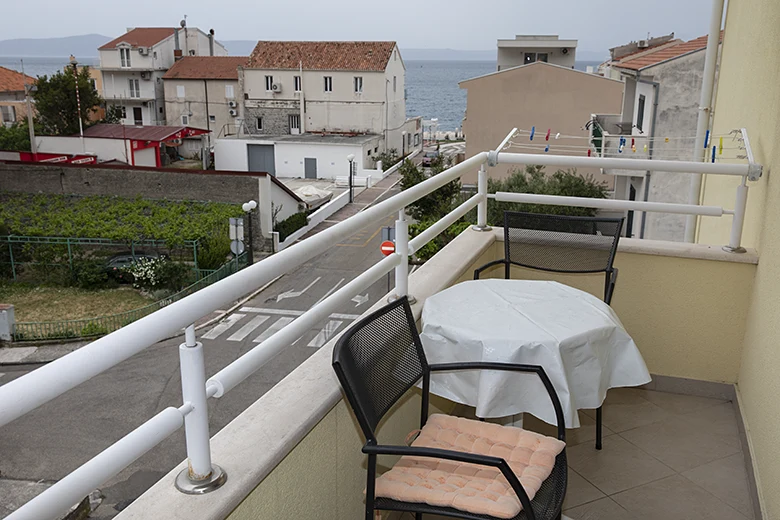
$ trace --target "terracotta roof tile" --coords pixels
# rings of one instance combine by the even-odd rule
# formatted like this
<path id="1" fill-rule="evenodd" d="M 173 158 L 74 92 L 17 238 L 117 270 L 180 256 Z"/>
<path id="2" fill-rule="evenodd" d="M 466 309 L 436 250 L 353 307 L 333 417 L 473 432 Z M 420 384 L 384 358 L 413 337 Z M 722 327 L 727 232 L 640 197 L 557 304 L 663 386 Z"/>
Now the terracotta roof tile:
<path id="1" fill-rule="evenodd" d="M 263 69 L 298 69 L 300 62 L 305 70 L 384 71 L 395 47 L 395 42 L 386 41 L 259 41 L 250 57 L 248 68 Z"/>
<path id="2" fill-rule="evenodd" d="M 246 56 L 186 56 L 175 63 L 167 72 L 162 79 L 211 79 L 238 80 L 238 75 L 237 68 L 240 66 L 246 66 L 249 58 Z"/>
<path id="3" fill-rule="evenodd" d="M 25 76 L 28 83 L 31 84 L 35 83 L 36 79 L 22 74 L 22 73 L 4 67 L 0 67 L 0 92 L 24 92 L 24 88 Z"/>
<path id="4" fill-rule="evenodd" d="M 705 49 L 707 45 L 708 36 L 704 36 L 685 42 L 678 40 L 657 47 L 644 52 L 637 53 L 624 57 L 619 60 L 612 63 L 613 66 L 632 70 L 641 70 L 656 65 L 660 63 L 689 53 Z M 723 37 L 723 31 L 721 31 L 721 42 Z"/>
<path id="5" fill-rule="evenodd" d="M 117 45 L 124 42 L 130 44 L 133 48 L 142 47 L 150 47 L 160 42 L 170 36 L 174 34 L 174 28 L 168 27 L 154 27 L 150 28 L 136 28 L 113 40 L 98 48 L 101 50 L 106 50 L 115 49 Z"/>

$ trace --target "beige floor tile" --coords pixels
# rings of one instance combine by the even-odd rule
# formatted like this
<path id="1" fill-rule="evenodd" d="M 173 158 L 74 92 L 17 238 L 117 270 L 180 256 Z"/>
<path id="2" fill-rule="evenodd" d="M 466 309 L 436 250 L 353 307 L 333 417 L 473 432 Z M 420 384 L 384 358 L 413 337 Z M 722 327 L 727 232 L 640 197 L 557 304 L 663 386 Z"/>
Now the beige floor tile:
<path id="1" fill-rule="evenodd" d="M 737 415 L 734 406 L 731 402 L 699 410 L 686 415 L 686 419 L 692 423 L 706 429 L 712 433 L 720 436 L 739 438 L 739 433 L 737 419 Z"/>
<path id="2" fill-rule="evenodd" d="M 595 450 L 593 446 L 587 443 L 572 447 L 567 449 L 568 465 L 602 492 L 608 495 L 629 489 L 674 474 L 673 470 L 627 441 L 618 435 L 612 435 L 604 438 L 603 450 Z"/>
<path id="3" fill-rule="evenodd" d="M 714 495 L 750 519 L 754 519 L 754 514 L 749 489 L 743 453 L 738 453 L 731 456 L 717 460 L 682 473 L 685 477 Z"/>
<path id="4" fill-rule="evenodd" d="M 586 414 L 583 410 L 579 410 L 580 428 L 566 429 L 566 438 L 567 446 L 573 446 L 587 442 L 595 442 L 596 433 L 595 420 Z M 541 420 L 530 414 L 524 414 L 523 424 L 523 428 L 545 435 L 557 437 L 557 428 Z M 614 433 L 603 425 L 603 437 Z"/>
<path id="5" fill-rule="evenodd" d="M 626 520 L 631 518 L 626 510 L 609 498 L 604 498 L 570 509 L 564 509 L 563 514 L 573 520 Z"/>
<path id="6" fill-rule="evenodd" d="M 744 516 L 702 488 L 680 475 L 675 475 L 670 477 L 649 483 L 611 496 L 614 501 L 627 510 L 629 514 L 626 518 L 639 518 L 646 520 L 745 520 Z"/>
<path id="7" fill-rule="evenodd" d="M 608 391 L 603 407 L 603 426 L 617 433 L 657 422 L 669 417 L 670 413 L 665 411 L 658 406 L 643 398 L 640 394 L 643 390 L 631 388 L 615 388 Z M 596 410 L 584 410 L 585 414 L 594 419 L 596 415 Z"/>
<path id="8" fill-rule="evenodd" d="M 689 420 L 685 417 L 675 416 L 667 420 L 620 433 L 623 438 L 664 463 L 677 472 L 681 472 L 689 470 L 718 459 L 740 452 L 741 448 L 739 439 L 736 435 L 723 435 L 712 432 L 704 421 L 700 420 L 695 422 Z"/>
<path id="9" fill-rule="evenodd" d="M 569 468 L 566 496 L 564 502 L 563 509 L 569 509 L 607 496 L 600 491 L 575 471 Z"/>
<path id="10" fill-rule="evenodd" d="M 639 396 L 647 400 L 666 411 L 675 414 L 686 414 L 694 412 L 717 405 L 727 403 L 728 401 L 703 397 L 662 392 L 640 389 L 637 392 Z"/>

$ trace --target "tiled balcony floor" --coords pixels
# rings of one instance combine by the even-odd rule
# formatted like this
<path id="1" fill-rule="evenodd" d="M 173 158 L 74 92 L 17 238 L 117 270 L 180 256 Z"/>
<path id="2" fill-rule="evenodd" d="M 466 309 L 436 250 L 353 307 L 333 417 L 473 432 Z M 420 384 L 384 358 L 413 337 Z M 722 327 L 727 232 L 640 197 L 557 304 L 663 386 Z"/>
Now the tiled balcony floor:
<path id="1" fill-rule="evenodd" d="M 576 520 L 704 520 L 754 520 L 754 516 L 734 407 L 729 401 L 637 389 L 612 389 L 608 393 L 603 410 L 603 450 L 595 451 L 595 411 L 580 411 L 581 428 L 567 431 L 567 450 L 569 465 L 569 482 L 563 515 Z M 549 435 L 555 435 L 554 428 L 526 414 L 523 427 Z"/>

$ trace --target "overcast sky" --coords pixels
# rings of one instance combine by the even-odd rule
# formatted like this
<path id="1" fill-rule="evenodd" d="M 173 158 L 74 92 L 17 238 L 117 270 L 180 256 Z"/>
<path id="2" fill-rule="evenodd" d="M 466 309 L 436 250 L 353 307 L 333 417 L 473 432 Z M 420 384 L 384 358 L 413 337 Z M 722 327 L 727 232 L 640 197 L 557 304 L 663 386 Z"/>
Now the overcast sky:
<path id="1" fill-rule="evenodd" d="M 511 38 L 516 34 L 558 34 L 563 38 L 578 38 L 581 51 L 601 51 L 628 41 L 675 31 L 677 37 L 688 39 L 706 34 L 711 0 L 447 0 L 394 0 L 379 2 L 367 0 L 234 0 L 227 2 L 201 0 L 175 1 L 145 0 L 26 0 L 19 2 L 0 0 L 1 9 L 14 23 L 1 24 L 0 39 L 53 37 L 95 33 L 117 37 L 129 26 L 175 26 L 184 14 L 188 14 L 188 25 L 205 29 L 214 28 L 218 39 L 343 40 L 396 40 L 402 48 L 444 48 L 478 50 L 494 49 L 497 38 Z"/>

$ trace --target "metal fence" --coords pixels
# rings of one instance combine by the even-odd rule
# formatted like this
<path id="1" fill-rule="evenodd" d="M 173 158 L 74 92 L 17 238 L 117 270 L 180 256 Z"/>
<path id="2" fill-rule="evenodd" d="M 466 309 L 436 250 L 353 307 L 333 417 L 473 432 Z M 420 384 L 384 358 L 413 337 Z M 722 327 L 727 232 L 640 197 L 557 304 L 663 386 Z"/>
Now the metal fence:
<path id="1" fill-rule="evenodd" d="M 83 319 L 40 322 L 16 322 L 13 333 L 13 341 L 37 341 L 53 339 L 87 338 L 105 335 L 131 323 L 222 279 L 236 272 L 247 265 L 247 253 L 243 253 L 216 270 L 198 270 L 199 278 L 195 283 L 168 297 L 137 309 L 115 314 Z"/>

